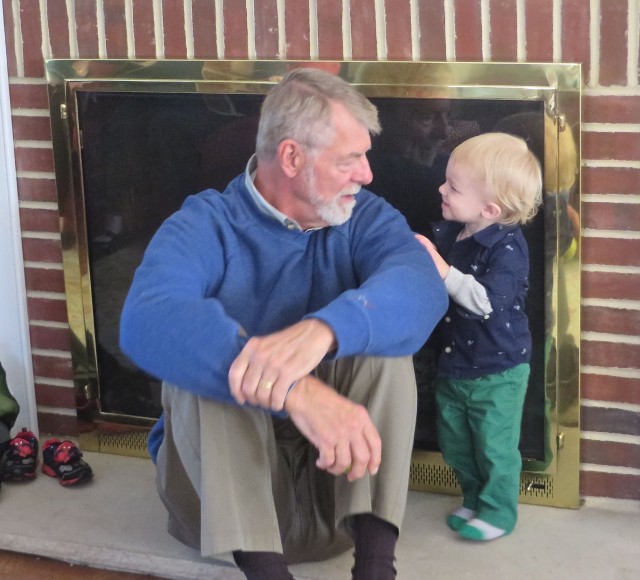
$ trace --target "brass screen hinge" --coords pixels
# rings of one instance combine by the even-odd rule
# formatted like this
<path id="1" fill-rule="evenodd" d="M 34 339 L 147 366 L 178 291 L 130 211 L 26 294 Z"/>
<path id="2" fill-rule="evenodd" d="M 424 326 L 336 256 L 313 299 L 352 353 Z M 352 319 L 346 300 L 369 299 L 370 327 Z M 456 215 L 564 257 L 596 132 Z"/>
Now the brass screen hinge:
<path id="1" fill-rule="evenodd" d="M 560 132 L 564 132 L 566 129 L 566 116 L 563 114 L 561 114 L 557 116 L 557 120 L 558 130 Z"/>
<path id="2" fill-rule="evenodd" d="M 67 113 L 67 105 L 63 103 L 63 104 L 60 105 L 60 116 L 62 120 L 66 120 L 68 116 Z"/>

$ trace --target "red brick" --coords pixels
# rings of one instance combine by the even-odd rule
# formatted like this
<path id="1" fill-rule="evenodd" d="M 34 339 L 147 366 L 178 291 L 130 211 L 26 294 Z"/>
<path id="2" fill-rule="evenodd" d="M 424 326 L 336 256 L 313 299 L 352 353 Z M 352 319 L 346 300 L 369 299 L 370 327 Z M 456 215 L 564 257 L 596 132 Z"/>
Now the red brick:
<path id="1" fill-rule="evenodd" d="M 22 201 L 30 201 L 53 202 L 57 202 L 57 193 L 55 180 L 51 179 L 29 178 L 19 177 L 17 181 L 19 199 Z"/>
<path id="2" fill-rule="evenodd" d="M 171 58 L 182 59 L 186 58 L 186 49 L 184 4 L 183 0 L 164 0 L 162 4 L 164 39 L 164 54 L 165 58 Z"/>
<path id="3" fill-rule="evenodd" d="M 352 0 L 350 11 L 351 33 L 352 57 L 355 60 L 377 60 L 376 21 L 375 0 Z"/>
<path id="4" fill-rule="evenodd" d="M 24 73 L 25 77 L 44 77 L 44 64 L 42 50 L 41 15 L 40 8 L 38 0 L 21 0 L 20 5 L 20 15 L 24 69 Z"/>
<path id="5" fill-rule="evenodd" d="M 526 52 L 528 62 L 553 62 L 553 0 L 538 0 L 530 1 L 525 2 Z"/>
<path id="6" fill-rule="evenodd" d="M 30 320 L 53 322 L 68 323 L 66 301 L 61 299 L 52 299 L 28 297 L 27 302 L 28 311 Z"/>
<path id="7" fill-rule="evenodd" d="M 640 123 L 640 96 L 635 95 L 623 96 L 583 96 L 583 121 L 590 123 Z"/>
<path id="8" fill-rule="evenodd" d="M 640 231 L 640 205 L 617 203 L 593 203 L 583 204 L 583 210 L 582 227 L 590 229 L 632 231 Z"/>
<path id="9" fill-rule="evenodd" d="M 71 359 L 53 356 L 32 355 L 34 375 L 38 377 L 67 380 L 73 380 L 73 375 Z"/>
<path id="10" fill-rule="evenodd" d="M 278 58 L 279 54 L 279 34 L 278 21 L 277 4 L 271 0 L 255 0 L 254 5 L 254 17 L 255 43 L 257 58 L 262 59 L 269 59 Z"/>
<path id="11" fill-rule="evenodd" d="M 38 349 L 48 349 L 66 351 L 70 349 L 69 329 L 43 327 L 45 326 L 30 325 L 30 331 L 31 347 Z"/>
<path id="12" fill-rule="evenodd" d="M 51 268 L 37 268 L 25 267 L 25 282 L 27 291 L 49 292 L 58 293 L 65 293 L 64 275 L 62 270 Z"/>
<path id="13" fill-rule="evenodd" d="M 83 58 L 97 58 L 99 54 L 96 6 L 95 2 L 74 2 L 75 10 L 76 34 L 79 55 Z"/>
<path id="14" fill-rule="evenodd" d="M 66 0 L 48 0 L 47 5 L 47 17 L 49 33 L 49 40 L 51 48 L 51 54 L 53 58 L 69 58 L 70 54 L 69 31 L 69 26 Z"/>
<path id="15" fill-rule="evenodd" d="M 341 60 L 343 57 L 342 26 L 342 0 L 324 0 L 317 3 L 318 37 L 318 54 L 320 59 L 329 60 Z"/>
<path id="16" fill-rule="evenodd" d="M 580 475 L 580 495 L 585 496 L 589 496 L 636 500 L 640 499 L 640 476 L 623 474 L 598 472 L 581 470 Z"/>
<path id="17" fill-rule="evenodd" d="M 211 59 L 217 58 L 216 35 L 216 27 L 215 8 L 214 3 L 209 0 L 193 0 L 192 5 L 193 34 L 194 40 L 194 58 Z"/>
<path id="18" fill-rule="evenodd" d="M 617 342 L 608 342 L 592 340 L 583 340 L 581 344 L 581 365 L 590 366 L 635 369 L 640 368 L 640 345 L 628 344 Z"/>
<path id="19" fill-rule="evenodd" d="M 561 58 L 561 62 L 582 63 L 583 80 L 588 84 L 590 56 L 590 45 L 587 39 L 590 39 L 590 12 L 588 4 L 583 0 L 563 0 L 562 4 L 561 13 L 562 26 L 561 33 L 561 43 L 562 49 Z"/>
<path id="20" fill-rule="evenodd" d="M 32 117 L 28 116 L 14 115 L 12 119 L 13 138 L 17 140 L 26 140 L 51 141 L 51 134 L 50 121 L 48 117 Z"/>
<path id="21" fill-rule="evenodd" d="M 587 306 L 582 308 L 581 325 L 582 331 L 589 331 L 633 336 L 638 334 L 638 329 L 640 329 L 640 311 L 636 310 L 631 310 L 601 307 Z"/>
<path id="22" fill-rule="evenodd" d="M 582 439 L 580 454 L 581 462 L 600 465 L 605 465 L 635 468 L 640 468 L 640 445 L 606 441 L 588 440 Z"/>
<path id="23" fill-rule="evenodd" d="M 17 76 L 17 63 L 15 49 L 15 39 L 14 30 L 16 25 L 14 19 L 12 6 L 11 2 L 6 0 L 2 1 L 3 7 L 4 34 L 5 34 L 6 49 L 8 73 L 9 78 Z"/>
<path id="24" fill-rule="evenodd" d="M 446 49 L 445 26 L 444 4 L 427 0 L 419 0 L 418 7 L 419 31 L 420 59 L 425 60 L 440 60 L 442 61 L 446 59 Z"/>
<path id="25" fill-rule="evenodd" d="M 602 298 L 632 300 L 640 300 L 640 274 L 626 274 L 603 272 L 594 272 L 584 271 L 582 274 L 582 296 L 588 298 Z"/>
<path id="26" fill-rule="evenodd" d="M 640 240 L 628 239 L 583 238 L 581 243 L 582 247 L 582 255 L 583 263 L 591 264 L 626 266 L 640 266 Z"/>
<path id="27" fill-rule="evenodd" d="M 599 84 L 603 86 L 627 84 L 627 41 L 628 29 L 627 14 L 629 5 L 627 1 L 618 0 L 618 1 L 601 2 L 600 45 L 600 65 Z M 637 13 L 635 16 L 637 21 Z"/>
<path id="28" fill-rule="evenodd" d="M 582 398 L 588 400 L 593 400 L 634 404 L 640 404 L 640 380 L 633 378 L 618 377 L 607 375 L 599 375 L 586 373 L 581 375 L 581 380 L 580 389 Z"/>
<path id="29" fill-rule="evenodd" d="M 22 231 L 43 232 L 60 232 L 58 214 L 57 210 L 24 208 L 20 208 L 20 221 Z"/>
<path id="30" fill-rule="evenodd" d="M 124 0 L 103 0 L 105 28 L 106 50 L 108 58 L 127 58 L 127 37 Z"/>
<path id="31" fill-rule="evenodd" d="M 585 160 L 640 160 L 640 140 L 637 132 L 609 132 L 607 133 L 586 131 L 582 133 L 582 158 Z"/>
<path id="32" fill-rule="evenodd" d="M 582 189 L 583 193 L 596 194 L 604 193 L 627 194 L 627 193 L 636 194 L 640 193 L 640 169 L 630 168 L 590 167 L 584 167 L 582 171 Z"/>
<path id="33" fill-rule="evenodd" d="M 24 147 L 17 147 L 15 151 L 16 167 L 18 171 L 50 172 L 54 172 L 53 155 L 53 150 L 49 148 L 44 149 Z"/>
<path id="34" fill-rule="evenodd" d="M 591 431 L 629 435 L 636 436 L 640 435 L 640 413 L 632 411 L 610 407 L 599 407 L 583 406 L 580 411 L 581 423 L 581 429 L 584 431 Z"/>
<path id="35" fill-rule="evenodd" d="M 37 85 L 10 83 L 9 88 L 11 107 L 15 109 L 42 109 L 49 110 L 49 104 L 46 84 Z"/>
<path id="36" fill-rule="evenodd" d="M 476 0 L 454 0 L 455 22 L 455 57 L 457 61 L 481 61 L 483 57 L 482 52 L 482 40 L 481 3 Z"/>
<path id="37" fill-rule="evenodd" d="M 230 59 L 239 59 L 248 57 L 248 38 L 247 23 L 246 0 L 226 0 L 223 5 L 224 30 L 225 46 L 225 58 Z"/>
<path id="38" fill-rule="evenodd" d="M 36 382 L 35 389 L 36 400 L 38 405 L 57 408 L 74 409 L 76 408 L 75 390 L 71 387 L 63 387 L 50 385 Z"/>
<path id="39" fill-rule="evenodd" d="M 517 60 L 517 23 L 516 0 L 490 0 L 490 48 L 492 61 L 512 62 Z"/>
<path id="40" fill-rule="evenodd" d="M 76 437 L 79 433 L 79 423 L 77 417 L 69 415 L 63 415 L 46 412 L 47 413 L 38 411 L 37 415 L 40 434 L 44 433 L 62 437 Z"/>
<path id="41" fill-rule="evenodd" d="M 411 18 L 410 5 L 409 1 L 400 2 L 396 0 L 385 0 L 386 37 L 387 45 L 387 60 L 412 60 L 412 53 Z"/>
<path id="42" fill-rule="evenodd" d="M 301 2 L 298 0 L 285 0 L 285 21 L 286 57 L 290 59 L 308 59 L 310 55 L 309 6 L 307 2 Z"/>
<path id="43" fill-rule="evenodd" d="M 134 0 L 132 14 L 134 33 L 135 54 L 137 58 L 156 58 L 156 48 L 153 7 L 152 0 Z"/>
<path id="44" fill-rule="evenodd" d="M 31 238 L 23 238 L 22 242 L 24 259 L 27 261 L 32 261 L 50 263 L 62 263 L 62 257 L 60 241 L 58 240 Z"/>

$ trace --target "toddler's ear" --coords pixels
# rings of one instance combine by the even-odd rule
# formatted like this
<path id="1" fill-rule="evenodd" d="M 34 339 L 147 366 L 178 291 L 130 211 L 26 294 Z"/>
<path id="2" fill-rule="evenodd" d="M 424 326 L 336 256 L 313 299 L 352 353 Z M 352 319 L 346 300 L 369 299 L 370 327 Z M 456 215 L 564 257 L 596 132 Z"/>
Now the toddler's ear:
<path id="1" fill-rule="evenodd" d="M 485 207 L 482 212 L 483 217 L 488 219 L 495 220 L 499 219 L 502 213 L 502 209 L 495 203 L 488 203 Z"/>

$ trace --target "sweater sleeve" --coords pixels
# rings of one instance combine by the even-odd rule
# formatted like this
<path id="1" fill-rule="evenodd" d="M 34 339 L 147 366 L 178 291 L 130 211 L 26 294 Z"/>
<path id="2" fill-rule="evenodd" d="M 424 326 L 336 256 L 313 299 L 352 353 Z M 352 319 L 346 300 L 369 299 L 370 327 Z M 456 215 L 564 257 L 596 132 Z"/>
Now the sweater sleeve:
<path id="1" fill-rule="evenodd" d="M 122 311 L 120 331 L 120 344 L 123 351 L 135 364 L 150 374 L 199 395 L 220 400 L 233 401 L 229 391 L 227 375 L 229 367 L 246 342 L 240 325 L 228 316 L 220 302 L 213 297 L 224 272 L 224 249 L 210 204 L 204 196 L 193 196 L 186 201 L 181 210 L 166 220 L 154 236 L 136 273 Z"/>
<path id="2" fill-rule="evenodd" d="M 382 199 L 368 192 L 362 192 L 364 198 L 358 212 L 354 212 L 349 230 L 352 262 L 359 283 L 358 287 L 344 292 L 322 309 L 309 315 L 325 321 L 334 331 L 338 342 L 337 357 L 357 355 L 400 356 L 413 354 L 422 346 L 446 310 L 448 303 L 447 293 L 433 261 L 415 238 L 402 215 Z"/>

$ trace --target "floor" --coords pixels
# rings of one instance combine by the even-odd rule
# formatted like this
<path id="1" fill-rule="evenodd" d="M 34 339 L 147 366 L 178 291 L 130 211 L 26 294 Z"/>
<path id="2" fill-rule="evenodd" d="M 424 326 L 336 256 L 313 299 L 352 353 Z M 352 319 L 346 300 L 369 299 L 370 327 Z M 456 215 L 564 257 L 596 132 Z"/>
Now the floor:
<path id="1" fill-rule="evenodd" d="M 125 573 L 117 571 L 102 570 L 68 563 L 57 560 L 12 552 L 0 551 L 0 580 L 87 580 L 149 580 L 156 577 L 147 575 Z"/>
<path id="2" fill-rule="evenodd" d="M 149 460 L 102 454 L 84 453 L 95 472 L 95 479 L 84 487 L 64 489 L 53 479 L 40 474 L 32 483 L 4 483 L 0 492 L 0 550 L 32 554 L 96 568 L 174 579 L 194 580 L 200 579 L 234 580 L 244 578 L 236 570 L 204 559 L 169 536 L 165 530 L 165 512 L 155 492 L 153 466 Z M 402 580 L 503 579 L 538 578 L 634 580 L 640 577 L 640 502 L 588 499 L 578 511 L 521 504 L 519 526 L 510 536 L 484 544 L 469 543 L 458 539 L 446 526 L 444 519 L 447 513 L 458 505 L 459 499 L 451 496 L 410 492 L 403 533 L 397 549 L 398 578 Z M 292 566 L 292 572 L 298 580 L 348 579 L 352 556 L 347 553 L 326 562 Z M 34 569 L 33 575 L 14 575 L 13 578 L 55 578 Z M 33 559 L 34 566 L 43 560 Z"/>

